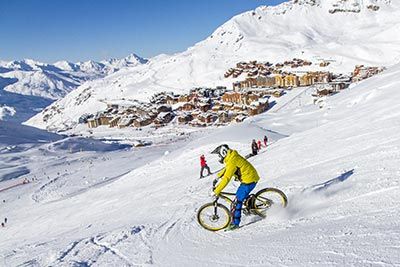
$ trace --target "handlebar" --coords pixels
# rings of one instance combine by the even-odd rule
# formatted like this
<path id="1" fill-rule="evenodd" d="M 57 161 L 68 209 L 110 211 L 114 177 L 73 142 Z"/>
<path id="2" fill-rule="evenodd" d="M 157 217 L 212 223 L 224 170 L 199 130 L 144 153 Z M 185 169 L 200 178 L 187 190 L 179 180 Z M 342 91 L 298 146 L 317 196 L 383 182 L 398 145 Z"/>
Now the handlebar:
<path id="1" fill-rule="evenodd" d="M 215 178 L 213 181 L 213 190 L 215 190 L 216 186 L 216 185 L 218 182 L 217 178 L 216 180 Z"/>

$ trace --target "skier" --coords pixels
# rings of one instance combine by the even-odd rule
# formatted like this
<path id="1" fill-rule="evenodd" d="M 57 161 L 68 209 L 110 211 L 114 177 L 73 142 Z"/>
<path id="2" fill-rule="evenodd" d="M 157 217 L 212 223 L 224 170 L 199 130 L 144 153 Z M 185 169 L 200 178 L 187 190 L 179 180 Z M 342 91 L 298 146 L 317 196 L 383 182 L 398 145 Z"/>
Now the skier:
<path id="1" fill-rule="evenodd" d="M 229 182 L 234 175 L 241 183 L 236 193 L 236 197 L 232 205 L 232 211 L 233 222 L 228 226 L 227 231 L 239 228 L 241 216 L 241 211 L 244 200 L 248 197 L 250 193 L 255 187 L 260 178 L 255 168 L 235 150 L 230 149 L 227 144 L 223 144 L 214 149 L 211 153 L 218 154 L 221 163 L 225 164 L 225 168 L 220 171 L 217 175 L 221 180 L 213 192 L 217 197 Z"/>
<path id="2" fill-rule="evenodd" d="M 264 143 L 265 147 L 267 147 L 268 137 L 266 136 L 264 136 Z"/>
<path id="3" fill-rule="evenodd" d="M 254 138 L 251 145 L 252 150 L 252 154 L 253 156 L 257 155 L 258 151 L 258 147 L 256 142 Z"/>
<path id="4" fill-rule="evenodd" d="M 262 145 L 260 140 L 258 140 L 257 143 L 258 150 L 261 150 L 261 147 Z"/>
<path id="5" fill-rule="evenodd" d="M 201 155 L 200 160 L 201 169 L 200 174 L 200 179 L 203 178 L 204 178 L 203 173 L 203 172 L 205 168 L 208 172 L 208 175 L 211 175 L 211 173 L 210 169 L 207 164 L 205 158 L 205 156 L 203 155 Z"/>

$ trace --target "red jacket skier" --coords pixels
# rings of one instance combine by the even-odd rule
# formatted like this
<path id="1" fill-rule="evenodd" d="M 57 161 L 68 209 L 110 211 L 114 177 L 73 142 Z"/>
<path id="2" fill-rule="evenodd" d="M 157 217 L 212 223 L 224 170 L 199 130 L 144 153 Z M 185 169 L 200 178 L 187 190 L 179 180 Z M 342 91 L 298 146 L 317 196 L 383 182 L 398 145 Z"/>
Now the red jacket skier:
<path id="1" fill-rule="evenodd" d="M 211 175 L 211 173 L 210 169 L 207 164 L 206 161 L 205 156 L 203 155 L 201 155 L 200 158 L 201 171 L 200 172 L 200 178 L 203 178 L 204 177 L 203 174 L 204 169 L 207 169 L 208 173 L 208 175 Z"/>
<path id="2" fill-rule="evenodd" d="M 259 139 L 257 142 L 258 148 L 259 151 L 261 148 L 261 142 Z"/>

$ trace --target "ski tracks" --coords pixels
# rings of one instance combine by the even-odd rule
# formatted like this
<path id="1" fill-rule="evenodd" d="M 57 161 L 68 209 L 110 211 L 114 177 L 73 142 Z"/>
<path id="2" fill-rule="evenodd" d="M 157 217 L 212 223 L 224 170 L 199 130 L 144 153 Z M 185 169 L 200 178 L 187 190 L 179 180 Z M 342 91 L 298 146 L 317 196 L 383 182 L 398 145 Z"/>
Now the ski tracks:
<path id="1" fill-rule="evenodd" d="M 74 241 L 64 250 L 59 251 L 55 260 L 45 263 L 46 266 L 107 266 L 111 265 L 116 266 L 142 266 L 148 264 L 153 264 L 152 248 L 149 244 L 148 236 L 149 234 L 145 226 L 136 226 L 120 230 L 116 230 L 105 234 L 100 234 L 80 240 Z"/>

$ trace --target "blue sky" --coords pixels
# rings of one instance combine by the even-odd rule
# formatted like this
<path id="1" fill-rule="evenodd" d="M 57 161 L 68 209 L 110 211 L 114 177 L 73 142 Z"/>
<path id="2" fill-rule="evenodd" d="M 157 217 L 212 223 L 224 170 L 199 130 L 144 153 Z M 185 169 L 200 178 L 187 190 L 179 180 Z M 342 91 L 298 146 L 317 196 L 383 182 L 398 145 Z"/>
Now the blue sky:
<path id="1" fill-rule="evenodd" d="M 216 28 L 235 15 L 262 5 L 275 5 L 285 1 L 283 0 L 140 0 L 0 0 L 0 60 L 14 60 L 29 58 L 46 62 L 52 62 L 65 59 L 70 61 L 99 60 L 107 58 L 119 58 L 124 57 L 131 53 L 135 53 L 143 57 L 150 57 L 163 53 L 172 53 L 181 51 L 210 35 Z"/>

